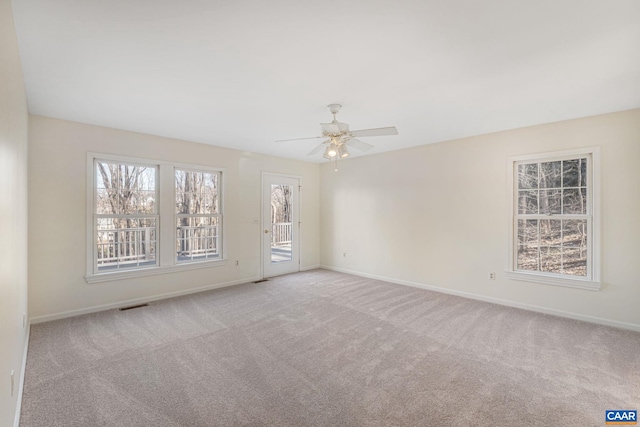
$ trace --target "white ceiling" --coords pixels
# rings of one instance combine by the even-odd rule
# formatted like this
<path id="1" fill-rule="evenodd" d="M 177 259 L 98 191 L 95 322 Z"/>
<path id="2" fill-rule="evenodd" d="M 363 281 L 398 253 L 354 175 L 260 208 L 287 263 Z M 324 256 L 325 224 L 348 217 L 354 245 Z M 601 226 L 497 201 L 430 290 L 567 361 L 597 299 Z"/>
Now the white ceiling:
<path id="1" fill-rule="evenodd" d="M 374 153 L 531 125 L 640 107 L 640 1 L 636 0 L 323 0 L 12 0 L 30 112 L 34 114 L 310 161 L 323 161 L 321 154 L 305 156 L 319 141 L 278 143 L 274 140 L 320 135 L 319 123 L 332 119 L 325 105 L 338 102 L 344 106 L 337 118 L 356 129 L 397 125 L 399 136 L 362 138 L 375 145 Z"/>

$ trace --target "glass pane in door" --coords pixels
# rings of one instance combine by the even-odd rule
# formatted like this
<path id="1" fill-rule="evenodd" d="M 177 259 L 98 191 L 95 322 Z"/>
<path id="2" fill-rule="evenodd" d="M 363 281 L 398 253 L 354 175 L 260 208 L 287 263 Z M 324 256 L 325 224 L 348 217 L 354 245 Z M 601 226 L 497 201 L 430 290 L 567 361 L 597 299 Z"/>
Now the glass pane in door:
<path id="1" fill-rule="evenodd" d="M 288 261 L 292 261 L 292 185 L 271 184 L 271 222 L 272 226 L 271 241 L 271 263 L 278 263 Z"/>

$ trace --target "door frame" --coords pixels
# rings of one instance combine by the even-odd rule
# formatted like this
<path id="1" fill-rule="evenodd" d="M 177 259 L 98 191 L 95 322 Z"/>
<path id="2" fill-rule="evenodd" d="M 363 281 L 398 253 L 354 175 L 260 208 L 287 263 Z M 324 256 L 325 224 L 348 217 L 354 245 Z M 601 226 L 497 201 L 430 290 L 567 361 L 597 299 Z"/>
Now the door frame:
<path id="1" fill-rule="evenodd" d="M 302 181 L 302 177 L 298 175 L 287 174 L 281 173 L 262 171 L 261 180 L 260 203 L 260 246 L 260 278 L 264 279 L 265 275 L 264 267 L 266 254 L 265 249 L 265 240 L 267 235 L 262 231 L 266 228 L 264 207 L 265 193 L 265 181 L 267 176 L 294 179 L 298 180 L 298 200 L 294 207 L 297 211 L 298 227 L 297 249 L 296 247 L 298 261 L 297 272 L 301 271 L 301 257 L 302 235 L 301 203 Z"/>

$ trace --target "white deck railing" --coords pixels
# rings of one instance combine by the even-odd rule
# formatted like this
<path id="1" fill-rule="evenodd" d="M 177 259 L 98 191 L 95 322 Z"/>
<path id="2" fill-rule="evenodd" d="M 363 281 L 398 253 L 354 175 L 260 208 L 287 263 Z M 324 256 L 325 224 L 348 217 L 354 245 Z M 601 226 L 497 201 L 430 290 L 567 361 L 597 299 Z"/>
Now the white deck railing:
<path id="1" fill-rule="evenodd" d="M 97 245 L 97 263 L 99 269 L 121 266 L 133 266 L 155 260 L 155 240 L 151 240 L 152 232 L 155 232 L 155 228 L 147 227 L 143 228 L 131 228 L 100 230 Z M 218 252 L 218 232 L 217 227 L 207 226 L 182 226 L 177 229 L 178 256 L 183 257 L 215 256 Z"/>
<path id="2" fill-rule="evenodd" d="M 204 254 L 213 254 L 218 252 L 218 234 L 217 226 L 182 226 L 178 228 L 178 243 L 179 249 L 178 251 L 180 256 L 194 256 Z"/>
<path id="3" fill-rule="evenodd" d="M 97 260 L 99 268 L 106 268 L 121 265 L 135 265 L 144 262 L 155 260 L 155 240 L 152 240 L 152 231 L 155 232 L 155 228 L 149 227 L 142 228 L 130 228 L 98 230 L 99 235 L 97 245 Z"/>
<path id="4" fill-rule="evenodd" d="M 286 223 L 273 223 L 272 226 L 271 247 L 287 245 L 291 244 L 292 238 L 292 225 L 291 221 Z"/>

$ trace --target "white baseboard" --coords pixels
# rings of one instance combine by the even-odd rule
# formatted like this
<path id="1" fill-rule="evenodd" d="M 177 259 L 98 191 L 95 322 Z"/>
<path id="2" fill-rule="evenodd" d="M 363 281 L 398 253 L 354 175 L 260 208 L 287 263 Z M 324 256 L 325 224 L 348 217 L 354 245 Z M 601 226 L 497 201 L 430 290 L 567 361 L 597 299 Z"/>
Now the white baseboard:
<path id="1" fill-rule="evenodd" d="M 139 304 L 186 295 L 221 288 L 247 283 L 261 279 L 257 276 L 247 278 L 190 289 L 166 293 L 145 297 L 121 301 L 113 303 L 88 307 L 82 309 L 67 311 L 49 315 L 35 317 L 30 319 L 30 323 L 34 324 L 76 316 L 86 314 Z"/>
<path id="2" fill-rule="evenodd" d="M 24 385 L 27 358 L 31 324 L 28 322 L 27 329 L 24 347 L 22 361 L 19 385 L 17 397 L 16 411 L 14 419 L 14 427 L 19 427 L 21 411 L 21 407 Z"/>
<path id="3" fill-rule="evenodd" d="M 640 324 L 624 322 L 554 309 L 511 301 L 477 294 L 434 286 L 421 283 L 386 277 L 325 265 L 321 265 L 321 268 L 325 269 L 383 281 L 401 285 L 409 286 L 472 299 L 525 310 L 548 314 L 571 319 L 640 332 Z"/>
<path id="4" fill-rule="evenodd" d="M 307 266 L 303 267 L 300 268 L 300 271 L 307 271 L 315 269 L 317 269 L 321 268 L 320 264 L 316 264 L 316 265 Z"/>

